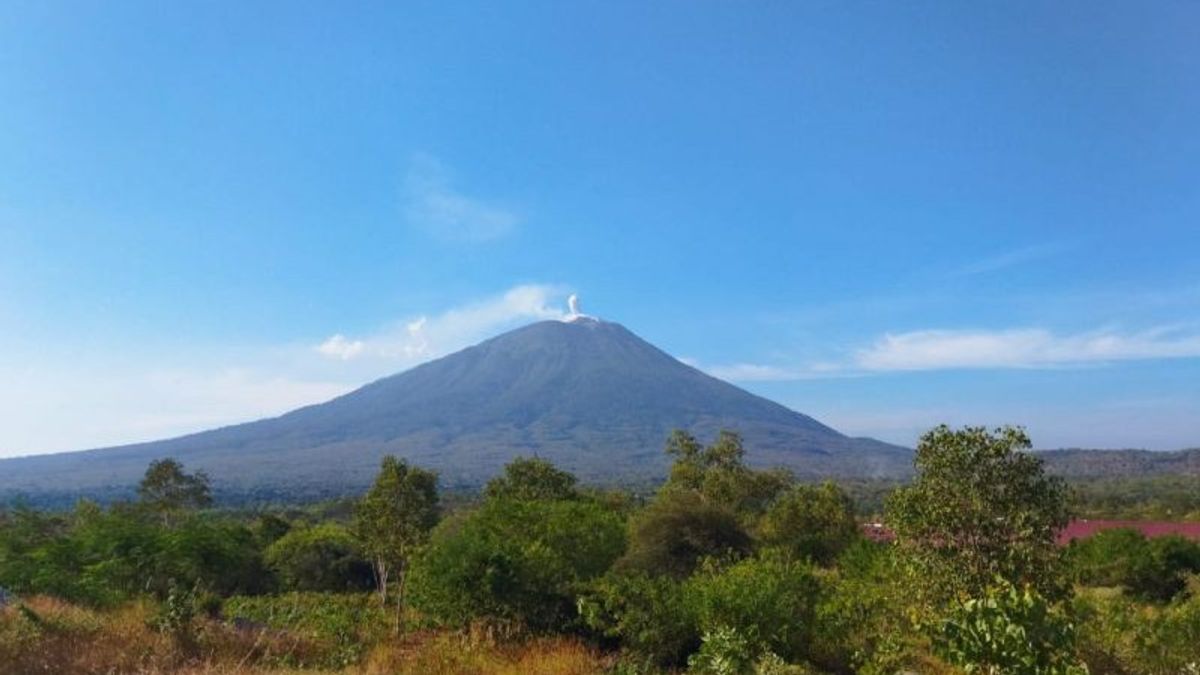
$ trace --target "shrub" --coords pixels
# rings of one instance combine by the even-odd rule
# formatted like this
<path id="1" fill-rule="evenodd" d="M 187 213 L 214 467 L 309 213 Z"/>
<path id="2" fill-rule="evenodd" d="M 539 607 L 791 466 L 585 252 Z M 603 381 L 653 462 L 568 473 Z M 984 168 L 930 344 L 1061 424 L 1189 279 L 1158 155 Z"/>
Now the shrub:
<path id="1" fill-rule="evenodd" d="M 275 596 L 234 596 L 224 603 L 224 615 L 232 620 L 246 620 L 263 625 L 273 630 L 286 631 L 315 645 L 303 652 L 277 655 L 278 661 L 284 665 L 304 667 L 344 667 L 357 663 L 367 651 L 382 638 L 389 624 L 386 614 L 374 596 L 367 593 L 350 594 L 340 593 L 303 593 L 296 592 Z"/>
<path id="2" fill-rule="evenodd" d="M 674 666 L 683 664 L 689 654 L 699 647 L 700 641 L 696 619 L 685 600 L 683 583 L 667 576 L 632 575 L 612 573 L 595 582 L 579 602 L 579 611 L 588 627 L 607 638 L 619 641 L 632 655 L 631 663 L 646 666 Z"/>
<path id="3" fill-rule="evenodd" d="M 982 597 L 968 600 L 957 607 L 940 623 L 934 637 L 935 649 L 951 663 L 961 666 L 969 673 L 985 673 L 991 675 L 1084 675 L 1087 671 L 1074 658 L 1075 629 L 1072 624 L 1031 587 L 1017 588 L 1001 580 Z"/>
<path id="4" fill-rule="evenodd" d="M 709 565 L 685 584 L 686 601 L 695 617 L 700 630 L 707 634 L 717 634 L 718 629 L 735 629 L 749 644 L 755 658 L 767 652 L 775 653 L 789 661 L 806 661 L 813 636 L 816 610 L 822 596 L 822 587 L 809 562 L 794 560 L 785 551 L 768 550 L 723 569 Z"/>
<path id="5" fill-rule="evenodd" d="M 809 485 L 796 485 L 772 502 L 760 524 L 760 537 L 765 544 L 785 548 L 798 558 L 807 557 L 822 565 L 828 565 L 847 547 L 862 536 L 853 512 L 853 504 L 847 494 L 835 484 L 827 482 L 819 486 Z"/>
<path id="6" fill-rule="evenodd" d="M 292 530 L 275 541 L 265 553 L 266 564 L 276 573 L 284 589 L 298 591 L 363 591 L 372 589 L 373 582 L 370 564 L 362 557 L 357 542 L 347 529 L 335 523 L 324 523 L 313 527 Z"/>
<path id="7" fill-rule="evenodd" d="M 413 570 L 412 587 L 413 605 L 443 624 L 462 626 L 476 620 L 524 626 L 537 631 L 568 628 L 576 622 L 575 598 L 586 582 L 603 574 L 624 550 L 624 528 L 620 517 L 589 501 L 528 501 L 496 500 L 461 518 L 448 520 L 434 530 L 429 546 L 417 560 Z"/>
<path id="8" fill-rule="evenodd" d="M 751 551 L 751 540 L 739 523 L 735 513 L 727 508 L 707 501 L 695 492 L 679 491 L 663 492 L 645 511 L 634 518 L 631 524 L 629 551 L 619 564 L 621 570 L 655 575 L 665 574 L 681 579 L 691 575 L 701 559 L 707 557 L 740 557 Z"/>

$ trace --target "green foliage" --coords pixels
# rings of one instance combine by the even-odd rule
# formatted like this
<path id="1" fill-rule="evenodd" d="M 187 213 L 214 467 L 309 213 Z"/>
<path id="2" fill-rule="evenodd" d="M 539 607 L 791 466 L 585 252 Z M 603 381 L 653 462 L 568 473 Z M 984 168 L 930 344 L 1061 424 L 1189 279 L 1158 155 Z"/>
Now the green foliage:
<path id="1" fill-rule="evenodd" d="M 934 637 L 935 649 L 950 662 L 960 666 L 968 673 L 995 675 L 1084 675 L 1087 671 L 1074 656 L 1075 626 L 1031 587 L 1018 588 L 999 579 L 997 586 L 988 589 L 982 597 L 970 599 L 958 606 L 940 623 Z"/>
<path id="2" fill-rule="evenodd" d="M 1140 605 L 1128 597 L 1096 590 L 1082 592 L 1074 601 L 1074 612 L 1078 619 L 1080 654 L 1095 673 L 1126 673 L 1130 675 L 1168 675 L 1200 673 L 1200 580 L 1193 577 L 1191 591 L 1166 606 Z"/>
<path id="3" fill-rule="evenodd" d="M 1044 475 L 1041 459 L 1025 451 L 1032 446 L 1023 430 L 1006 426 L 991 433 L 979 426 L 954 430 L 942 425 L 923 435 L 914 457 L 917 475 L 912 484 L 894 492 L 888 500 L 886 522 L 894 529 L 901 552 L 925 580 L 931 599 L 937 602 L 959 597 L 980 597 L 997 576 L 1016 585 L 1033 584 L 1040 592 L 1061 595 L 1064 589 L 1058 572 L 1059 556 L 1055 543 L 1057 534 L 1069 521 L 1066 487 L 1060 479 Z"/>
<path id="4" fill-rule="evenodd" d="M 562 629 L 576 622 L 575 598 L 584 583 L 604 573 L 624 550 L 624 524 L 619 516 L 590 501 L 524 501 L 498 500 L 486 502 L 479 510 L 443 522 L 434 532 L 429 545 L 414 566 L 413 589 L 415 606 L 440 622 L 460 626 L 478 620 L 522 626 L 535 630 Z"/>
<path id="5" fill-rule="evenodd" d="M 713 444 L 704 448 L 692 435 L 676 429 L 668 439 L 665 452 L 675 459 L 667 481 L 661 492 L 692 492 L 701 496 L 705 501 L 725 508 L 736 514 L 750 516 L 761 514 L 772 500 L 793 481 L 791 474 L 785 470 L 759 472 L 749 469 L 744 462 L 745 452 L 740 435 L 723 429 Z"/>
<path id="6" fill-rule="evenodd" d="M 536 500 L 562 500 L 575 498 L 577 494 L 575 489 L 576 477 L 570 473 L 559 469 L 544 459 L 518 457 L 505 466 L 503 475 L 493 478 L 485 487 L 484 494 L 487 499 Z"/>
<path id="7" fill-rule="evenodd" d="M 159 606 L 158 611 L 150 618 L 149 622 L 152 627 L 161 632 L 171 634 L 179 638 L 188 639 L 192 637 L 193 622 L 196 616 L 196 596 L 194 592 L 180 587 L 172 583 L 163 602 Z"/>
<path id="8" fill-rule="evenodd" d="M 708 563 L 703 570 L 685 583 L 686 600 L 702 632 L 709 633 L 723 628 L 734 629 L 750 643 L 755 660 L 768 651 L 789 660 L 806 659 L 813 638 L 816 611 L 823 594 L 822 587 L 810 562 L 794 560 L 784 551 L 767 550 L 754 557 L 743 560 L 724 568 Z"/>
<path id="9" fill-rule="evenodd" d="M 146 471 L 138 487 L 139 498 L 146 507 L 161 515 L 168 522 L 172 514 L 183 509 L 207 507 L 212 503 L 210 481 L 206 473 L 198 471 L 190 474 L 184 472 L 182 463 L 170 458 L 152 461 Z"/>
<path id="10" fill-rule="evenodd" d="M 394 573 L 398 581 L 397 612 L 402 611 L 409 563 L 418 548 L 426 542 L 429 532 L 437 522 L 438 508 L 437 478 L 433 473 L 416 467 L 409 467 L 406 462 L 390 455 L 383 458 L 380 470 L 373 485 L 356 507 L 354 517 L 354 527 L 363 551 L 373 564 L 381 600 L 385 605 L 389 597 L 389 581 Z"/>
<path id="11" fill-rule="evenodd" d="M 821 565 L 828 565 L 848 546 L 862 536 L 853 512 L 853 504 L 848 495 L 835 484 L 827 482 L 821 485 L 796 485 L 778 497 L 771 504 L 760 522 L 759 537 L 766 545 L 784 548 L 797 557 L 807 557 Z"/>
<path id="12" fill-rule="evenodd" d="M 699 632 L 694 614 L 686 601 L 684 583 L 667 576 L 652 576 L 645 574 L 624 574 L 612 573 L 596 581 L 579 600 L 578 610 L 587 627 L 607 638 L 617 641 L 636 657 L 636 663 L 667 667 L 683 664 L 689 654 L 699 647 Z"/>
<path id="13" fill-rule="evenodd" d="M 1071 481 L 1076 508 L 1081 517 L 1102 519 L 1200 521 L 1200 475 L 1188 474 L 1139 477 L 1124 477 Z"/>
<path id="14" fill-rule="evenodd" d="M 293 529 L 274 542 L 265 552 L 265 561 L 277 575 L 285 588 L 301 591 L 355 591 L 370 590 L 373 581 L 370 563 L 363 558 L 358 542 L 345 527 L 335 523 L 323 523 L 313 527 Z"/>
<path id="15" fill-rule="evenodd" d="M 1123 528 L 1100 532 L 1084 540 L 1073 542 L 1066 554 L 1077 581 L 1092 586 L 1121 586 L 1137 597 L 1162 602 L 1170 600 L 1184 590 L 1187 575 L 1200 572 L 1200 543 L 1173 535 L 1149 539 L 1135 530 Z"/>
<path id="16" fill-rule="evenodd" d="M 891 673 L 919 669 L 919 655 L 925 647 L 915 625 L 913 580 L 898 563 L 892 546 L 862 539 L 845 550 L 837 561 L 836 573 L 828 578 L 828 589 L 817 611 L 814 643 L 809 660 L 836 672 Z"/>
<path id="17" fill-rule="evenodd" d="M 1136 569 L 1146 564 L 1149 553 L 1147 538 L 1137 530 L 1130 528 L 1116 528 L 1101 531 L 1087 538 L 1072 541 L 1066 552 L 1066 559 L 1077 582 L 1091 586 L 1121 586 L 1128 585 Z"/>
<path id="18" fill-rule="evenodd" d="M 688 659 L 688 671 L 708 675 L 753 675 L 754 667 L 761 649 L 755 640 L 744 635 L 739 629 L 726 626 L 721 626 L 705 631 L 701 639 L 702 647 Z"/>
<path id="19" fill-rule="evenodd" d="M 234 596 L 224 602 L 224 614 L 230 619 L 243 619 L 262 624 L 274 630 L 285 630 L 318 643 L 323 648 L 309 653 L 281 655 L 281 666 L 342 668 L 358 663 L 369 649 L 384 636 L 389 622 L 385 611 L 369 594 L 325 593 L 306 593 L 294 592 L 276 596 Z"/>
<path id="20" fill-rule="evenodd" d="M 228 519 L 201 514 L 187 515 L 170 527 L 155 519 L 147 519 L 139 508 L 117 507 L 104 511 L 84 502 L 71 517 L 53 516 L 31 512 L 16 512 L 0 530 L 0 584 L 21 593 L 43 593 L 95 605 L 112 605 L 146 592 L 165 598 L 172 584 L 223 594 L 264 591 L 270 584 L 270 576 L 263 563 L 256 539 L 244 524 Z"/>
<path id="21" fill-rule="evenodd" d="M 749 553 L 752 547 L 752 540 L 742 527 L 735 514 L 726 507 L 705 500 L 695 492 L 663 492 L 649 507 L 632 519 L 630 528 L 629 551 L 619 564 L 622 571 L 669 575 L 678 578 L 688 577 L 704 557 L 740 557 Z"/>

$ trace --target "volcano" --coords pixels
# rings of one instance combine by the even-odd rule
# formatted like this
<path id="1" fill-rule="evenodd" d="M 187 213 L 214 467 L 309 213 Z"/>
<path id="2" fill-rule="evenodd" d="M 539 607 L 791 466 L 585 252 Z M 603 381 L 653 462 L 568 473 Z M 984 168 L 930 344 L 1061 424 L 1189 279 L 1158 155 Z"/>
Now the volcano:
<path id="1" fill-rule="evenodd" d="M 594 483 L 645 482 L 664 475 L 668 462 L 661 448 L 672 429 L 685 429 L 706 442 L 724 428 L 742 435 L 750 465 L 787 467 L 803 478 L 899 476 L 911 472 L 911 450 L 870 439 L 849 437 L 805 415 L 710 376 L 666 354 L 618 324 L 579 315 L 570 321 L 545 321 L 519 328 L 458 352 L 371 383 L 341 397 L 272 418 L 149 443 L 53 455 L 0 460 L 0 494 L 121 495 L 129 492 L 151 460 L 170 456 L 209 473 L 219 494 L 248 494 L 266 498 L 331 496 L 358 490 L 370 482 L 383 455 L 392 453 L 440 473 L 444 487 L 473 486 L 485 481 L 516 455 L 538 455 Z"/>

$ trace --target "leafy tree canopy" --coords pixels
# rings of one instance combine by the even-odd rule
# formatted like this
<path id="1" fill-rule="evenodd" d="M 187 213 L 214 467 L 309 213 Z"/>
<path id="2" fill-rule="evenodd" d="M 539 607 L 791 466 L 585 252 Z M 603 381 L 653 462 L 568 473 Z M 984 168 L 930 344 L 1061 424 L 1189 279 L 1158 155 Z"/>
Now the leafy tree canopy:
<path id="1" fill-rule="evenodd" d="M 201 471 L 186 473 L 181 463 L 172 458 L 152 461 L 139 485 L 138 492 L 141 502 L 151 509 L 163 515 L 165 521 L 170 513 L 189 508 L 202 508 L 212 504 L 210 480 L 207 475 Z"/>
<path id="2" fill-rule="evenodd" d="M 506 466 L 502 475 L 492 479 L 487 485 L 484 492 L 486 499 L 549 500 L 573 499 L 577 496 L 575 485 L 577 481 L 575 476 L 554 466 L 551 462 L 543 459 L 518 457 Z"/>
<path id="3" fill-rule="evenodd" d="M 759 530 L 762 541 L 771 546 L 784 548 L 797 557 L 806 557 L 822 565 L 831 564 L 842 551 L 861 536 L 853 511 L 853 504 L 849 496 L 835 484 L 827 482 L 821 485 L 796 485 L 776 499 L 768 509 L 761 522 Z"/>
<path id="4" fill-rule="evenodd" d="M 1029 438 L 1021 428 L 1005 427 L 991 432 L 981 426 L 954 430 L 942 425 L 923 435 L 915 454 L 916 477 L 910 485 L 896 490 L 888 500 L 886 520 L 895 532 L 902 556 L 926 579 L 935 598 L 980 597 L 997 577 L 1015 585 L 1031 584 L 1043 593 L 1063 591 L 1056 569 L 1060 556 L 1055 544 L 1057 534 L 1069 521 L 1066 486 L 1060 479 L 1044 475 L 1041 458 L 1024 451 L 1032 447 Z"/>
<path id="5" fill-rule="evenodd" d="M 417 467 L 411 467 L 403 460 L 390 455 L 383 458 L 380 470 L 373 485 L 357 506 L 354 515 L 354 530 L 360 540 L 362 548 L 374 566 L 381 600 L 386 603 L 389 596 L 389 581 L 395 572 L 399 588 L 397 612 L 401 610 L 408 564 L 415 552 L 426 540 L 438 517 L 437 477 L 434 473 Z"/>

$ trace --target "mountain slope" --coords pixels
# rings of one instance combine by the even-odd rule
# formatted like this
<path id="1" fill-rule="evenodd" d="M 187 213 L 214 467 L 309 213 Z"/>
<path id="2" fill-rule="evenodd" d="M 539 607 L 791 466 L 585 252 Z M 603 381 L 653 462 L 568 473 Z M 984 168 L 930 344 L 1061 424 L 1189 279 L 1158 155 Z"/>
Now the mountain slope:
<path id="1" fill-rule="evenodd" d="M 446 485 L 479 484 L 517 454 L 539 454 L 593 481 L 640 479 L 662 474 L 667 463 L 661 449 L 670 430 L 683 427 L 705 440 L 724 427 L 743 434 L 751 464 L 788 466 L 804 477 L 899 475 L 910 471 L 911 451 L 869 439 L 849 438 L 811 418 L 705 374 L 672 358 L 617 324 L 584 318 L 571 322 L 546 321 L 520 328 L 459 352 L 372 383 L 339 398 L 273 418 L 162 441 L 92 451 L 0 461 L 0 493 L 18 491 L 119 492 L 134 483 L 151 459 L 172 455 L 191 467 L 207 470 L 221 489 L 234 492 L 336 494 L 368 483 L 383 453 L 394 453 L 440 472 Z"/>

